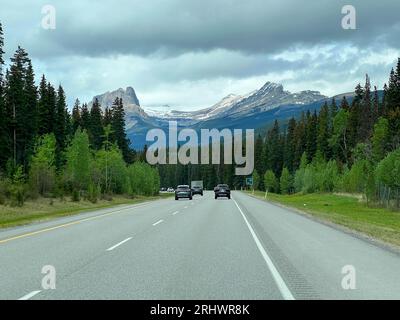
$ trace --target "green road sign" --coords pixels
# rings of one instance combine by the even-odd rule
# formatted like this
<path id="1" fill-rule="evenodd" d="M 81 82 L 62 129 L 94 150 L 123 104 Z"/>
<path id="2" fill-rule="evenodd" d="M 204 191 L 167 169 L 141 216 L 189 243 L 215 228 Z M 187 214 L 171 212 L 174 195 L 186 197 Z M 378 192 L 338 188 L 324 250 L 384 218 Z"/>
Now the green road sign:
<path id="1" fill-rule="evenodd" d="M 246 180 L 246 185 L 248 186 L 252 186 L 253 184 L 253 177 L 247 177 Z"/>

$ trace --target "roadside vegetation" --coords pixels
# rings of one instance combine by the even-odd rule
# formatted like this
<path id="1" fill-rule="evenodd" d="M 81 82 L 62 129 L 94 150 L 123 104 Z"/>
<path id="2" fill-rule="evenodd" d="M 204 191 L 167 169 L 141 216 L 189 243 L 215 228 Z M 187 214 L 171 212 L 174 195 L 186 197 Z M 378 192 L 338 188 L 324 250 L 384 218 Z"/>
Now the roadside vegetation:
<path id="1" fill-rule="evenodd" d="M 305 194 L 322 193 L 360 193 L 366 205 L 372 208 L 379 207 L 400 211 L 400 60 L 399 58 L 396 69 L 391 70 L 388 85 L 384 84 L 384 91 L 378 92 L 376 86 L 373 91 L 367 74 L 365 86 L 357 85 L 351 104 L 344 96 L 338 108 L 335 100 L 324 104 L 318 113 L 308 111 L 299 119 L 291 119 L 281 127 L 278 122 L 264 136 L 259 135 L 255 144 L 255 169 L 253 173 L 253 186 L 255 190 L 267 191 L 283 195 L 297 193 Z"/>
<path id="2" fill-rule="evenodd" d="M 325 221 L 331 222 L 355 230 L 375 239 L 378 239 L 388 243 L 400 246 L 400 213 L 389 209 L 377 207 L 368 206 L 365 200 L 361 197 L 356 195 L 326 194 L 315 193 L 309 194 L 298 194 L 286 195 L 270 193 L 265 197 L 265 192 L 255 191 L 254 195 L 262 199 L 280 204 L 300 210 Z"/>

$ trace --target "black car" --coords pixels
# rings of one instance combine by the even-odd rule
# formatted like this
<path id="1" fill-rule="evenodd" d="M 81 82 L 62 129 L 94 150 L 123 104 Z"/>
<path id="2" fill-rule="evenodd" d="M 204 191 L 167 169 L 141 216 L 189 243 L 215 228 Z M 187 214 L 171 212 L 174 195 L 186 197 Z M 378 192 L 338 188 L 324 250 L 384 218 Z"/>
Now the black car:
<path id="1" fill-rule="evenodd" d="M 199 186 L 193 186 L 192 189 L 192 195 L 199 194 L 202 196 L 203 196 L 203 188 Z"/>
<path id="2" fill-rule="evenodd" d="M 231 197 L 230 190 L 228 185 L 224 184 L 219 184 L 214 188 L 215 198 L 216 199 L 219 197 L 227 197 L 229 200 Z"/>
<path id="3" fill-rule="evenodd" d="M 192 191 L 188 185 L 179 185 L 175 191 L 175 200 L 177 200 L 180 198 L 187 198 L 190 200 L 192 200 Z"/>

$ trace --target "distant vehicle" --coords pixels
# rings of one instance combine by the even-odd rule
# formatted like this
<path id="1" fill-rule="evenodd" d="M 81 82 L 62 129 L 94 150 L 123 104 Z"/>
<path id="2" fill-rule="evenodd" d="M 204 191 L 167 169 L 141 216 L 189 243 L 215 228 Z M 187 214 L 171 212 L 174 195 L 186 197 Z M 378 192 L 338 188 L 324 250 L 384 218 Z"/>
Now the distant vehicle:
<path id="1" fill-rule="evenodd" d="M 166 192 L 167 190 L 167 188 L 163 187 L 159 190 L 162 192 Z"/>
<path id="2" fill-rule="evenodd" d="M 191 185 L 192 193 L 193 195 L 197 194 L 201 194 L 199 195 L 203 196 L 203 181 L 191 181 Z"/>
<path id="3" fill-rule="evenodd" d="M 167 190 L 167 192 L 174 192 L 175 190 L 171 187 L 170 186 Z"/>
<path id="4" fill-rule="evenodd" d="M 227 197 L 229 200 L 231 197 L 231 195 L 229 187 L 227 184 L 218 184 L 214 189 L 215 199 L 217 199 L 219 197 Z"/>
<path id="5" fill-rule="evenodd" d="M 181 198 L 187 198 L 190 200 L 192 200 L 192 191 L 189 186 L 190 185 L 179 185 L 175 191 L 175 200 L 179 200 Z"/>
<path id="6" fill-rule="evenodd" d="M 195 186 L 191 189 L 192 191 L 192 195 L 199 194 L 202 196 L 203 196 L 203 189 L 199 186 Z"/>

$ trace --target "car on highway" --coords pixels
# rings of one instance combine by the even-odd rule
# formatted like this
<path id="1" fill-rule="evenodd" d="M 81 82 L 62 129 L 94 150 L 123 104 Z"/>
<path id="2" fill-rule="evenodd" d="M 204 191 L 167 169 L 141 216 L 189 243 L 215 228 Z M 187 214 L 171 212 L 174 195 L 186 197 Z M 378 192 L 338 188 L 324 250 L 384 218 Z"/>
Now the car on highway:
<path id="1" fill-rule="evenodd" d="M 190 200 L 192 200 L 192 191 L 189 185 L 178 185 L 177 189 L 175 191 L 175 200 L 179 200 L 181 198 L 187 198 Z"/>
<path id="2" fill-rule="evenodd" d="M 218 184 L 214 189 L 215 199 L 216 199 L 220 197 L 227 197 L 229 200 L 231 197 L 231 195 L 229 186 L 226 184 Z"/>
<path id="3" fill-rule="evenodd" d="M 168 190 L 166 191 L 171 193 L 175 191 L 172 187 L 170 187 L 167 189 Z"/>
<path id="4" fill-rule="evenodd" d="M 199 186 L 193 186 L 192 189 L 192 195 L 198 194 L 202 196 L 203 196 L 203 188 Z"/>

